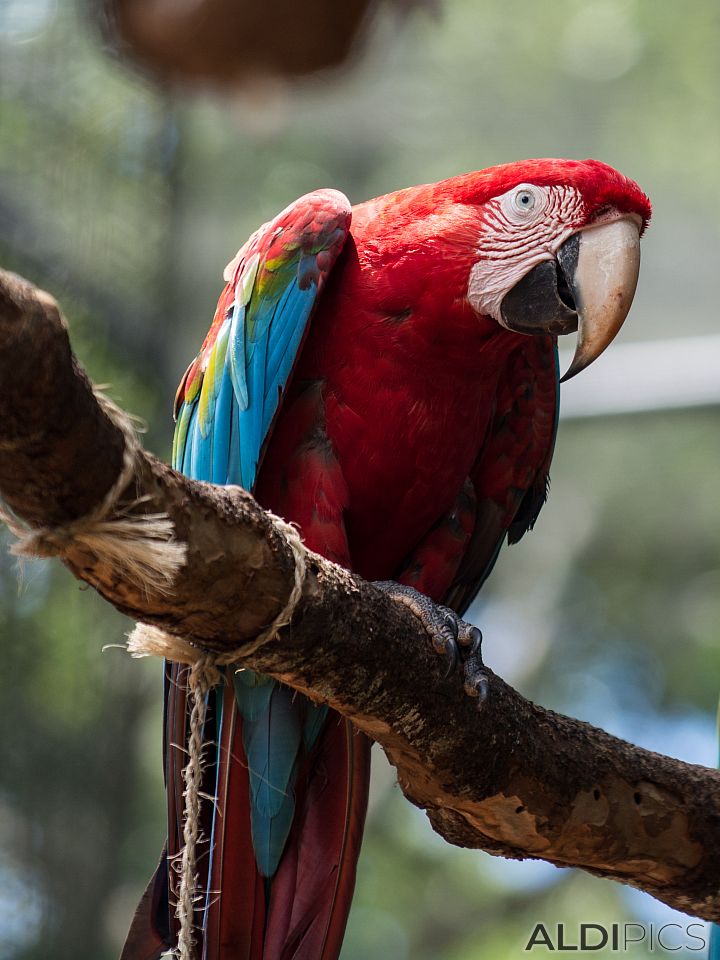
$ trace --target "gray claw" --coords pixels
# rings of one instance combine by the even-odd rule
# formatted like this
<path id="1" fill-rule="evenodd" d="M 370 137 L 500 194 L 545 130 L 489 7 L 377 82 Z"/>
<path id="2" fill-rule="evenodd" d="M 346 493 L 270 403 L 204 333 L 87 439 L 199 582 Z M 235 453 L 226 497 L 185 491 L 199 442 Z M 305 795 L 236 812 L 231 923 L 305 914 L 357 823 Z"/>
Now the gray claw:
<path id="1" fill-rule="evenodd" d="M 483 637 L 482 633 L 479 628 L 468 624 L 462 621 L 462 625 L 458 635 L 458 643 L 464 647 L 470 647 L 466 655 L 466 659 L 477 656 L 481 648 Z"/>
<path id="2" fill-rule="evenodd" d="M 446 615 L 445 621 L 451 629 L 453 635 L 447 643 L 444 652 L 447 659 L 447 667 L 444 675 L 444 679 L 448 679 L 457 670 L 459 659 L 457 622 L 454 618 Z M 436 651 L 438 646 L 435 646 Z"/>
<path id="3" fill-rule="evenodd" d="M 445 678 L 449 678 L 462 662 L 464 677 L 464 688 L 467 694 L 478 699 L 478 709 L 482 708 L 489 694 L 489 680 L 481 656 L 482 634 L 478 628 L 463 621 L 450 608 L 435 604 L 428 598 L 410 587 L 391 581 L 384 581 L 373 584 L 393 598 L 408 606 L 421 622 L 429 634 L 435 651 L 446 657 L 447 663 Z"/>

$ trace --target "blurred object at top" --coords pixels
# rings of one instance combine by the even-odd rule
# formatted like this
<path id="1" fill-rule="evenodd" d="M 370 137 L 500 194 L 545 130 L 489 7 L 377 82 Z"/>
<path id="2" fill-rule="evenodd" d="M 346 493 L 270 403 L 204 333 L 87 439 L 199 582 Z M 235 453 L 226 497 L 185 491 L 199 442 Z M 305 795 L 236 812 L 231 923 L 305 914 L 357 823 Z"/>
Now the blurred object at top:
<path id="1" fill-rule="evenodd" d="M 120 55 L 131 60 L 160 80 L 172 83 L 204 83 L 241 86 L 259 76 L 295 77 L 342 64 L 362 43 L 367 35 L 367 24 L 380 4 L 375 0 L 308 0 L 300 4 L 292 0 L 145 0 L 90 0 L 97 4 L 105 37 Z M 421 5 L 425 0 L 390 0 L 395 6 L 406 9 Z"/>

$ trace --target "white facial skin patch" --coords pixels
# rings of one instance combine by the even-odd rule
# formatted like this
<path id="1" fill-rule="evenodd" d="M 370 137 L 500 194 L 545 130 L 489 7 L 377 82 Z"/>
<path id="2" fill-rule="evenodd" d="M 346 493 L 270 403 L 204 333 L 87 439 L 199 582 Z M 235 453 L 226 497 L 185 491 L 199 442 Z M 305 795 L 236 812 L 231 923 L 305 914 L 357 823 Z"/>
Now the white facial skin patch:
<path id="1" fill-rule="evenodd" d="M 524 182 L 485 204 L 478 245 L 478 260 L 471 269 L 467 297 L 474 310 L 479 314 L 491 316 L 500 323 L 500 304 L 507 293 L 531 270 L 542 261 L 554 259 L 558 249 L 585 222 L 585 207 L 581 194 L 573 187 L 556 185 L 547 187 Z"/>

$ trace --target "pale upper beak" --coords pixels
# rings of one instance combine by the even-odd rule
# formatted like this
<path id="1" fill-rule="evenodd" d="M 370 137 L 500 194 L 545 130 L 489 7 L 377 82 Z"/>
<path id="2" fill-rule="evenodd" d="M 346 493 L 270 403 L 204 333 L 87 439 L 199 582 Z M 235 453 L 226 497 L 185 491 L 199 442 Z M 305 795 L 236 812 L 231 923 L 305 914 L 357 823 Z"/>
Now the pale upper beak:
<path id="1" fill-rule="evenodd" d="M 577 344 L 572 364 L 561 380 L 566 381 L 586 367 L 602 353 L 618 333 L 630 309 L 637 284 L 640 261 L 640 217 L 630 214 L 592 225 L 571 236 L 559 249 L 555 260 L 542 262 L 525 275 L 501 302 L 501 323 L 509 329 L 525 333 L 564 334 L 578 330 Z"/>

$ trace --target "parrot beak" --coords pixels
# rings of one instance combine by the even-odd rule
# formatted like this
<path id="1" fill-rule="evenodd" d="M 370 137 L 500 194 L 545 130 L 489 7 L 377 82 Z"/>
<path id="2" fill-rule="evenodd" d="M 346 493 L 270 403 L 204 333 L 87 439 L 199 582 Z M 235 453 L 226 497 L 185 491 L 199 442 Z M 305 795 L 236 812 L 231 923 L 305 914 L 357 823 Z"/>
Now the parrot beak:
<path id="1" fill-rule="evenodd" d="M 640 262 L 640 227 L 636 217 L 626 217 L 589 228 L 570 238 L 558 252 L 558 261 L 565 274 L 564 259 L 572 271 L 568 280 L 576 305 L 579 321 L 576 349 L 572 362 L 561 382 L 567 381 L 589 365 L 601 354 L 617 335 L 631 307 L 637 284 Z M 572 270 L 573 258 L 576 264 Z"/>
<path id="2" fill-rule="evenodd" d="M 617 335 L 630 309 L 637 284 L 640 260 L 640 218 L 630 215 L 591 226 L 571 236 L 560 248 L 555 261 L 543 261 L 526 274 L 501 302 L 501 323 L 509 329 L 524 333 L 566 334 L 578 330 L 576 350 L 571 365 L 560 382 L 567 381 L 594 361 Z"/>

